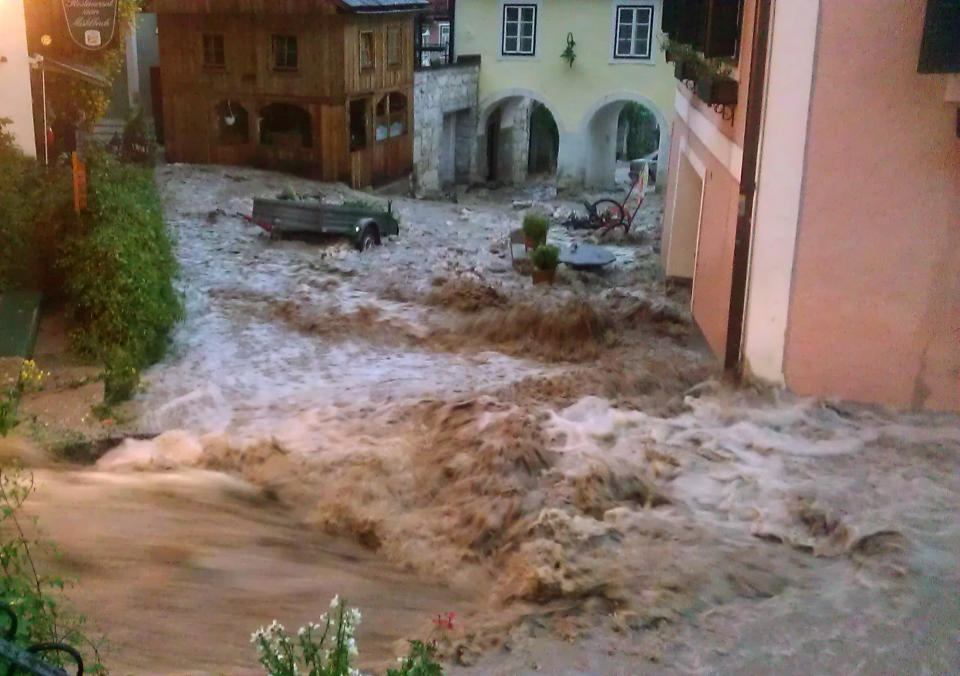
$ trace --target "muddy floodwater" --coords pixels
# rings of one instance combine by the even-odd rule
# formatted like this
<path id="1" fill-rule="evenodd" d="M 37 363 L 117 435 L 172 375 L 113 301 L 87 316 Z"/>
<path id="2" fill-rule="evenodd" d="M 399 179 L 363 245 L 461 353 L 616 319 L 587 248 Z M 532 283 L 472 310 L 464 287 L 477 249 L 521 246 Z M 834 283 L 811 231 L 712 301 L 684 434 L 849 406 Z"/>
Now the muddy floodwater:
<path id="1" fill-rule="evenodd" d="M 362 255 L 346 242 L 272 241 L 246 220 L 254 195 L 273 196 L 285 189 L 332 204 L 359 197 L 346 189 L 255 170 L 174 166 L 159 169 L 168 222 L 176 240 L 186 312 L 167 357 L 149 371 L 130 430 L 147 439 L 128 440 L 87 469 L 42 469 L 33 510 L 66 555 L 60 564 L 81 581 L 72 593 L 76 603 L 112 640 L 107 663 L 118 673 L 244 673 L 257 667 L 248 634 L 274 618 L 293 628 L 317 616 L 337 592 L 365 614 L 358 638 L 363 668 L 382 669 L 413 638 L 435 638 L 453 675 L 818 674 L 960 674 L 960 427 L 956 417 L 902 414 L 725 385 L 691 328 L 686 290 L 660 278 L 657 248 L 662 207 L 658 194 L 648 194 L 633 234 L 606 242 L 618 259 L 602 274 L 561 270 L 555 287 L 535 287 L 512 267 L 507 235 L 523 215 L 511 203 L 524 193 L 469 191 L 455 203 L 394 198 L 401 235 Z M 575 206 L 545 189 L 525 196 L 558 219 Z M 563 245 L 585 238 L 555 225 L 548 240 Z M 431 619 L 455 611 L 455 629 L 438 633 Z"/>

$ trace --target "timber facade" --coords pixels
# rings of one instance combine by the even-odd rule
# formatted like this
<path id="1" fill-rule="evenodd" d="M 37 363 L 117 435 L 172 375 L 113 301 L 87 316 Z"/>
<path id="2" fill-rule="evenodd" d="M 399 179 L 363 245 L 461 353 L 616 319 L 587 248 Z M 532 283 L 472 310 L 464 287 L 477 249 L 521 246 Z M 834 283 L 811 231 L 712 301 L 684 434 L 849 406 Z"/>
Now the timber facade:
<path id="1" fill-rule="evenodd" d="M 200 3 L 181 0 L 155 0 L 150 7 L 157 12 L 165 144 L 167 161 L 260 166 L 308 175 L 326 181 L 344 181 L 356 187 L 385 183 L 411 173 L 413 161 L 414 11 L 428 5 L 418 0 L 291 0 L 276 3 L 253 0 L 210 0 Z"/>

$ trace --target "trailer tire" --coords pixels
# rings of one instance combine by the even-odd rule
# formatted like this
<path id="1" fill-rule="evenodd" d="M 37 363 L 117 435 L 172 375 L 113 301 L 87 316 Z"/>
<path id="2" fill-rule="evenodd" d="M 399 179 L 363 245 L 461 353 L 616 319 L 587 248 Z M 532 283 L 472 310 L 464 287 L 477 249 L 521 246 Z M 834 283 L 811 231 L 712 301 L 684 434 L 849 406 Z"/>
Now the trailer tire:
<path id="1" fill-rule="evenodd" d="M 363 230 L 358 241 L 358 247 L 361 252 L 363 252 L 375 246 L 380 244 L 380 240 L 377 227 L 373 225 L 367 225 Z"/>

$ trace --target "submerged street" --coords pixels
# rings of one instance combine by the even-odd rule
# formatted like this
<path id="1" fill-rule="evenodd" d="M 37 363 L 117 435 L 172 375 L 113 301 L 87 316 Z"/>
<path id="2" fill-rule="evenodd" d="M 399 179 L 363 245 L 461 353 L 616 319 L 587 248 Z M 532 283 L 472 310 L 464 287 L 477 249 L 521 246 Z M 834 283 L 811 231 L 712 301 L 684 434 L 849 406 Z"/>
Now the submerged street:
<path id="1" fill-rule="evenodd" d="M 662 200 L 650 192 L 632 234 L 609 243 L 618 260 L 600 274 L 562 270 L 555 286 L 534 286 L 512 268 L 507 236 L 523 217 L 511 202 L 524 198 L 560 217 L 577 204 L 540 185 L 523 193 L 465 192 L 456 203 L 392 199 L 401 224 L 399 237 L 361 255 L 348 242 L 274 241 L 246 220 L 254 198 L 290 190 L 334 204 L 359 198 L 385 204 L 387 199 L 258 170 L 169 165 L 157 170 L 169 226 L 174 234 L 186 311 L 167 356 L 147 373 L 128 432 L 153 439 L 128 440 L 87 469 L 41 470 L 34 512 L 66 555 L 66 567 L 83 582 L 72 594 L 79 608 L 112 638 L 108 667 L 138 673 L 244 673 L 257 665 L 248 634 L 274 618 L 293 628 L 315 618 L 337 592 L 361 609 L 360 667 L 388 667 L 410 638 L 436 638 L 452 674 L 945 674 L 960 671 L 960 526 L 960 429 L 954 416 L 889 414 L 876 408 L 802 400 L 783 393 L 727 386 L 691 327 L 688 290 L 663 280 L 657 264 Z M 564 244 L 583 237 L 554 225 L 547 241 Z M 441 631 L 430 621 L 454 610 L 455 628 Z"/>

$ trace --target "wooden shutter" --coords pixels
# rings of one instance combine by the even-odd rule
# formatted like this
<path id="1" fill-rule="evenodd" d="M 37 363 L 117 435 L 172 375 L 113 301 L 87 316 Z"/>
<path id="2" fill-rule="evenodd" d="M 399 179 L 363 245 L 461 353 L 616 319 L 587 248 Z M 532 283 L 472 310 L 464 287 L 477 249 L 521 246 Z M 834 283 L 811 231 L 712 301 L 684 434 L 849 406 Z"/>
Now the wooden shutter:
<path id="1" fill-rule="evenodd" d="M 680 42 L 690 45 L 701 51 L 705 50 L 706 34 L 706 12 L 709 0 L 686 0 L 680 9 L 677 38 Z"/>
<path id="2" fill-rule="evenodd" d="M 960 73 L 960 0 L 928 0 L 925 18 L 924 31 L 920 49 L 918 73 Z"/>
<path id="3" fill-rule="evenodd" d="M 685 3 L 681 0 L 663 0 L 662 13 L 662 32 L 666 34 L 672 39 L 676 38 L 680 14 Z"/>
<path id="4" fill-rule="evenodd" d="M 736 57 L 740 35 L 740 19 L 742 10 L 743 0 L 710 0 L 706 20 L 706 41 L 704 52 L 706 57 Z"/>

